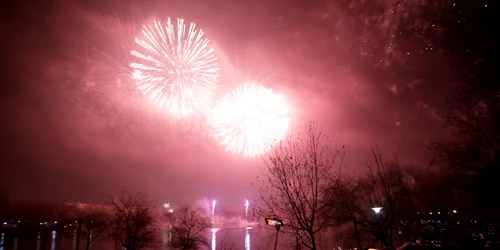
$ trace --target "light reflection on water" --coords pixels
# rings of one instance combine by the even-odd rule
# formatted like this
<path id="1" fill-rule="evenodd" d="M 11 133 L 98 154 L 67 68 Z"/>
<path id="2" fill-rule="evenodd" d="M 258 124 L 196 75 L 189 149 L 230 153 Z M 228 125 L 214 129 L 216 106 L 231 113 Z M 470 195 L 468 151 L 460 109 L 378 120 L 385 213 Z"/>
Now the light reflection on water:
<path id="1" fill-rule="evenodd" d="M 252 228 L 246 228 L 245 237 L 245 250 L 250 250 L 250 234 L 249 230 Z"/>
<path id="2" fill-rule="evenodd" d="M 220 230 L 216 228 L 212 228 L 211 231 L 211 250 L 216 250 L 217 242 L 217 236 L 216 238 L 217 231 Z"/>
<path id="3" fill-rule="evenodd" d="M 4 247 L 3 247 L 5 240 L 5 233 L 1 233 L 0 238 L 0 250 L 4 250 Z"/>
<path id="4" fill-rule="evenodd" d="M 37 238 L 36 245 L 36 250 L 40 250 L 41 246 L 41 240 L 40 233 Z M 16 248 L 15 250 L 17 250 Z"/>
<path id="5" fill-rule="evenodd" d="M 207 249 L 210 250 L 232 249 L 237 250 L 268 249 L 270 245 L 269 242 L 274 243 L 273 231 L 267 230 L 260 228 L 249 228 L 229 228 L 219 229 L 215 228 L 207 231 L 207 235 L 210 245 Z M 42 250 L 43 241 L 41 236 L 34 238 L 21 238 L 7 239 L 8 237 L 2 233 L 0 238 L 5 244 L 0 250 L 16 250 L 33 249 Z M 76 246 L 76 237 L 64 237 L 54 231 L 48 234 L 45 250 L 74 250 Z M 102 237 L 92 243 L 91 250 L 103 250 L 112 249 L 113 242 Z M 162 238 L 164 245 L 158 249 L 168 250 L 165 244 L 171 236 L 167 234 Z M 85 241 L 83 237 L 80 240 L 80 249 L 85 249 Z M 279 249 L 287 249 L 284 245 Z"/>
<path id="6" fill-rule="evenodd" d="M 258 228 L 247 227 L 245 228 L 227 228 L 219 229 L 215 228 L 210 230 L 210 245 L 208 249 L 213 250 L 218 250 L 231 249 L 240 250 L 263 249 L 268 249 L 269 243 L 274 243 L 274 231 Z"/>
<path id="7" fill-rule="evenodd" d="M 56 237 L 56 231 L 52 231 L 52 235 L 51 246 L 51 250 L 55 250 L 56 248 L 56 241 L 55 243 Z"/>

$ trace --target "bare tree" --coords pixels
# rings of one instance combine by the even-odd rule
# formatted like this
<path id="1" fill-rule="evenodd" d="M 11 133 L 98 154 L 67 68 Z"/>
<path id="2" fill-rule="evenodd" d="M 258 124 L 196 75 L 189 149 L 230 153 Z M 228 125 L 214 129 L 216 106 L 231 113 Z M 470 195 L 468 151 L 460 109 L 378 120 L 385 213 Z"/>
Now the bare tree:
<path id="1" fill-rule="evenodd" d="M 175 249 L 190 250 L 194 250 L 198 249 L 202 246 L 209 246 L 209 242 L 204 234 L 206 230 L 212 226 L 209 218 L 207 215 L 205 210 L 199 207 L 184 207 L 175 212 L 171 218 L 171 225 L 172 223 L 171 231 L 172 239 L 169 246 Z"/>
<path id="2" fill-rule="evenodd" d="M 361 186 L 358 178 L 344 175 L 332 184 L 327 195 L 330 195 L 330 207 L 327 212 L 332 220 L 332 224 L 342 225 L 351 224 L 354 238 L 358 249 L 363 249 L 360 230 L 360 223 L 358 217 L 361 213 L 360 208 L 361 210 L 360 202 L 362 198 Z M 344 236 L 344 241 L 346 240 Z"/>
<path id="3" fill-rule="evenodd" d="M 110 227 L 110 232 L 109 237 L 114 240 L 116 245 L 127 249 L 128 250 L 136 250 L 154 246 L 157 240 L 157 231 L 156 222 L 153 216 L 153 211 L 151 206 L 145 195 L 139 194 L 122 193 L 118 196 L 110 200 L 110 207 L 112 215 L 109 221 Z"/>
<path id="4" fill-rule="evenodd" d="M 406 214 L 411 214 L 413 201 L 413 181 L 409 176 L 404 173 L 403 169 L 396 159 L 392 160 L 386 160 L 382 155 L 378 149 L 374 149 L 371 154 L 367 167 L 368 171 L 366 177 L 360 180 L 361 190 L 361 202 L 357 203 L 360 207 L 356 209 L 357 217 L 356 222 L 361 225 L 363 231 L 368 233 L 373 236 L 386 247 L 393 249 L 395 248 L 394 239 L 394 234 L 397 224 L 396 222 L 404 218 Z M 370 208 L 381 207 L 380 212 L 376 213 Z"/>
<path id="5" fill-rule="evenodd" d="M 89 250 L 91 243 L 95 241 L 107 228 L 109 224 L 109 214 L 104 206 L 90 205 L 80 209 L 79 216 L 82 220 L 82 226 L 81 233 L 86 239 L 86 250 Z"/>
<path id="6" fill-rule="evenodd" d="M 39 227 L 40 232 L 41 244 L 41 250 L 46 249 L 47 245 L 47 242 L 50 232 L 60 230 L 64 228 L 63 225 L 69 222 L 74 221 L 75 217 L 75 212 L 74 208 L 63 201 L 64 202 L 51 203 L 53 202 L 37 204 L 38 213 L 41 217 L 42 222 Z"/>
<path id="7" fill-rule="evenodd" d="M 283 230 L 293 235 L 298 242 L 309 249 L 316 250 L 318 242 L 317 236 L 319 232 L 331 226 L 330 220 L 324 216 L 324 211 L 329 206 L 325 193 L 332 182 L 336 180 L 335 165 L 341 166 L 343 155 L 338 151 L 330 147 L 331 143 L 323 133 L 315 128 L 315 124 L 311 122 L 303 131 L 292 135 L 276 145 L 264 158 L 264 177 L 257 180 L 258 195 L 256 201 L 256 211 L 259 216 L 276 216 L 283 220 L 286 225 Z"/>

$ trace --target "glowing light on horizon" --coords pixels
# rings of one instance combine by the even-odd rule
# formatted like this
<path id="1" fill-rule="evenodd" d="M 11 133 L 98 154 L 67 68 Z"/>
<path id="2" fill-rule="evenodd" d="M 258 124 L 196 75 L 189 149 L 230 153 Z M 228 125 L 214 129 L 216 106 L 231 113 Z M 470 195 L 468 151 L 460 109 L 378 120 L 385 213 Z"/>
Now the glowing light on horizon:
<path id="1" fill-rule="evenodd" d="M 213 200 L 212 203 L 212 223 L 214 223 L 214 217 L 216 202 L 216 200 Z"/>
<path id="2" fill-rule="evenodd" d="M 214 54 L 214 50 L 208 46 L 209 40 L 203 37 L 203 30 L 196 30 L 196 25 L 192 22 L 187 29 L 183 19 L 177 19 L 176 27 L 169 18 L 165 27 L 160 22 L 154 21 L 152 25 L 144 25 L 142 32 L 143 38 L 136 37 L 135 41 L 139 48 L 130 53 L 138 60 L 129 65 L 135 70 L 132 76 L 136 81 L 138 89 L 156 104 L 173 114 L 182 116 L 209 110 L 211 106 L 211 102 L 219 75 L 218 60 Z"/>
<path id="3" fill-rule="evenodd" d="M 213 115 L 213 127 L 215 136 L 226 149 L 236 154 L 252 157 L 264 154 L 277 142 L 285 136 L 289 128 L 290 119 L 288 115 L 289 107 L 282 96 L 260 85 L 252 83 L 246 83 L 233 90 L 214 108 Z"/>
<path id="4" fill-rule="evenodd" d="M 247 199 L 245 202 L 245 215 L 247 223 L 248 223 L 248 212 L 249 202 Z"/>

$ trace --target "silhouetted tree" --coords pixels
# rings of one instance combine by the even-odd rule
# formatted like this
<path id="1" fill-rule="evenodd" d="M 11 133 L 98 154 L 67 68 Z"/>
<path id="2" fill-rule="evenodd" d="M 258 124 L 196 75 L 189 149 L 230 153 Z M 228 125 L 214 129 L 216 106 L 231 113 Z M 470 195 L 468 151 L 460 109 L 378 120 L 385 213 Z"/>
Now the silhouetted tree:
<path id="1" fill-rule="evenodd" d="M 498 179 L 500 175 L 500 126 L 500 90 L 493 91 L 488 88 L 484 90 L 473 89 L 468 87 L 468 93 L 460 94 L 455 101 L 450 104 L 451 113 L 447 118 L 447 124 L 452 132 L 452 137 L 435 144 L 433 148 L 438 154 L 438 162 L 444 171 L 444 175 L 449 179 L 446 185 L 454 185 L 456 195 L 455 206 L 463 212 L 471 213 L 476 216 L 491 215 L 497 215 L 500 210 L 500 205 L 496 203 L 491 203 L 491 198 L 500 196 L 500 183 Z M 483 91 L 492 92 L 492 94 L 478 93 Z"/>
<path id="2" fill-rule="evenodd" d="M 172 226 L 171 231 L 172 238 L 170 244 L 173 249 L 192 250 L 196 250 L 203 246 L 209 246 L 209 243 L 205 235 L 207 229 L 211 228 L 211 223 L 210 219 L 207 215 L 205 210 L 199 207 L 184 207 L 174 212 L 170 220 Z"/>
<path id="3" fill-rule="evenodd" d="M 336 180 L 335 167 L 341 165 L 343 154 L 332 148 L 329 139 L 322 132 L 317 130 L 314 123 L 310 123 L 303 131 L 293 134 L 277 144 L 264 158 L 265 167 L 263 177 L 258 179 L 257 187 L 258 193 L 256 201 L 256 211 L 259 215 L 267 217 L 276 216 L 283 220 L 286 226 L 282 229 L 297 238 L 302 245 L 313 250 L 317 249 L 318 243 L 317 237 L 319 232 L 331 226 L 329 219 L 324 216 L 324 211 L 327 207 L 329 201 L 325 199 L 325 193 L 332 182 Z"/>
<path id="4" fill-rule="evenodd" d="M 359 197 L 361 200 L 357 203 L 360 207 L 354 210 L 359 214 L 357 220 L 363 231 L 368 233 L 374 237 L 386 247 L 393 249 L 395 248 L 394 235 L 400 220 L 405 219 L 410 216 L 415 212 L 413 208 L 414 184 L 413 178 L 405 173 L 403 169 L 396 159 L 392 160 L 388 160 L 382 155 L 378 149 L 373 149 L 367 165 L 367 175 L 361 178 L 358 191 L 362 192 Z M 375 207 L 383 207 L 379 213 L 376 213 L 371 209 Z"/>
<path id="5" fill-rule="evenodd" d="M 109 218 L 110 214 L 106 211 L 104 206 L 89 205 L 79 210 L 78 218 L 83 219 L 82 224 L 81 233 L 86 239 L 86 250 L 89 250 L 91 243 L 95 241 L 107 228 L 109 224 Z"/>
<path id="6" fill-rule="evenodd" d="M 454 187 L 455 203 L 451 205 L 465 213 L 469 213 L 479 217 L 491 215 L 499 215 L 500 207 L 499 203 L 491 203 L 491 197 L 500 197 L 500 185 L 498 181 L 500 174 L 500 125 L 500 73 L 498 69 L 499 39 L 490 31 L 496 16 L 489 8 L 488 1 L 481 0 L 475 1 L 453 1 L 453 8 L 441 15 L 440 23 L 447 23 L 445 43 L 452 60 L 454 76 L 452 80 L 456 89 L 455 95 L 449 103 L 446 117 L 446 130 L 452 134 L 435 144 L 433 148 L 438 155 L 438 162 L 447 178 L 445 185 Z"/>
<path id="7" fill-rule="evenodd" d="M 332 185 L 329 189 L 327 195 L 332 196 L 329 200 L 329 209 L 327 210 L 328 216 L 333 220 L 332 224 L 342 225 L 348 223 L 352 225 L 353 232 L 355 241 L 357 245 L 358 249 L 363 249 L 360 230 L 361 224 L 359 220 L 359 215 L 364 213 L 360 210 L 365 209 L 359 204 L 363 198 L 359 178 L 345 175 Z"/>
<path id="8" fill-rule="evenodd" d="M 46 249 L 48 237 L 51 232 L 64 228 L 63 227 L 66 223 L 71 222 L 75 220 L 75 210 L 65 202 L 59 202 L 55 203 L 49 202 L 44 202 L 42 203 L 36 204 L 36 209 L 32 212 L 36 213 L 35 218 L 38 218 L 37 221 L 42 221 L 38 226 L 41 242 L 41 250 Z M 35 204 L 31 204 L 32 207 Z"/>
<path id="9" fill-rule="evenodd" d="M 156 222 L 153 216 L 153 211 L 151 206 L 145 195 L 139 194 L 123 193 L 112 199 L 109 203 L 112 215 L 109 221 L 110 229 L 109 237 L 114 240 L 118 247 L 123 247 L 129 250 L 137 250 L 149 247 L 154 246 L 157 240 L 157 231 Z"/>
<path id="10" fill-rule="evenodd" d="M 415 212 L 413 202 L 415 195 L 415 185 L 413 177 L 406 172 L 396 159 L 392 160 L 388 160 L 382 155 L 378 149 L 374 149 L 371 153 L 367 164 L 366 175 L 343 175 L 335 182 L 331 184 L 327 195 L 330 195 L 329 211 L 327 213 L 331 215 L 332 224 L 342 225 L 346 226 L 350 225 L 352 229 L 344 228 L 342 235 L 346 233 L 353 235 L 354 240 L 358 248 L 363 249 L 363 244 L 372 244 L 380 241 L 385 247 L 394 249 L 395 245 L 394 240 L 394 233 L 398 227 L 403 227 L 399 221 L 412 219 Z M 382 207 L 381 211 L 377 213 L 371 208 Z M 347 238 L 343 236 L 344 242 Z"/>
<path id="11" fill-rule="evenodd" d="M 416 191 L 415 196 L 415 206 L 418 211 L 448 211 L 452 209 L 457 209 L 453 205 L 454 203 L 453 186 L 448 183 L 444 177 L 443 179 L 443 173 L 438 169 L 429 169 L 421 167 L 416 167 L 412 168 L 406 168 L 407 173 L 412 176 L 415 181 L 415 185 L 414 190 Z"/>

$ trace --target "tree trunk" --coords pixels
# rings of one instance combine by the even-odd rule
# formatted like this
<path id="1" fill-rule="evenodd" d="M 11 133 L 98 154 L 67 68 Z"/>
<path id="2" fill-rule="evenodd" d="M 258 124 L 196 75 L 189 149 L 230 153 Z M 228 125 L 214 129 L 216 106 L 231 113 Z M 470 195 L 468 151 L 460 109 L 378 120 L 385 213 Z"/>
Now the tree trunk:
<path id="1" fill-rule="evenodd" d="M 382 237 L 384 238 L 382 242 L 382 244 L 384 247 L 392 249 L 392 246 L 391 248 L 389 241 L 388 243 L 387 237 Z"/>
<path id="2" fill-rule="evenodd" d="M 356 241 L 357 241 L 358 249 L 362 250 L 363 249 L 362 247 L 361 240 L 359 232 L 357 223 L 355 219 L 352 219 L 354 229 L 355 233 Z"/>
<path id="3" fill-rule="evenodd" d="M 388 235 L 388 240 L 389 246 L 387 246 L 391 249 L 395 249 L 393 239 L 394 223 L 395 225 L 394 218 L 394 212 L 392 208 L 390 212 L 390 216 L 389 223 L 390 223 L 388 227 L 389 231 L 387 235 Z"/>
<path id="4" fill-rule="evenodd" d="M 77 221 L 78 223 L 78 227 L 76 237 L 77 237 L 76 240 L 76 250 L 79 250 L 79 246 L 81 233 L 81 229 L 83 220 L 82 219 L 78 219 Z"/>
<path id="5" fill-rule="evenodd" d="M 299 239 L 297 235 L 295 238 L 295 250 L 300 250 L 301 248 L 299 243 Z"/>
<path id="6" fill-rule="evenodd" d="M 91 249 L 90 248 L 90 242 L 91 244 L 90 239 L 91 238 L 87 238 L 86 249 L 87 250 Z"/>
<path id="7" fill-rule="evenodd" d="M 92 233 L 92 229 L 89 229 L 89 231 L 87 237 L 86 246 L 86 250 L 89 250 L 90 248 Z"/>
<path id="8" fill-rule="evenodd" d="M 316 241 L 314 233 L 311 232 L 310 234 L 311 236 L 311 248 L 312 246 L 311 250 L 317 250 Z"/>

